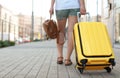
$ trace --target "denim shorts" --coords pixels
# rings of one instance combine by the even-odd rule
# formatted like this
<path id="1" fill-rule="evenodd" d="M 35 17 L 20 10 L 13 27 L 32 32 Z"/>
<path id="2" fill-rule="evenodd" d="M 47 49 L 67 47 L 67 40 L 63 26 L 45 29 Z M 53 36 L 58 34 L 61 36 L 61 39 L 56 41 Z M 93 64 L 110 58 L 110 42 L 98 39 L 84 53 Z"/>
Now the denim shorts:
<path id="1" fill-rule="evenodd" d="M 56 17 L 58 20 L 65 19 L 66 19 L 70 16 L 77 16 L 77 12 L 79 12 L 81 10 L 78 8 L 74 9 L 70 9 L 60 10 L 56 10 Z"/>

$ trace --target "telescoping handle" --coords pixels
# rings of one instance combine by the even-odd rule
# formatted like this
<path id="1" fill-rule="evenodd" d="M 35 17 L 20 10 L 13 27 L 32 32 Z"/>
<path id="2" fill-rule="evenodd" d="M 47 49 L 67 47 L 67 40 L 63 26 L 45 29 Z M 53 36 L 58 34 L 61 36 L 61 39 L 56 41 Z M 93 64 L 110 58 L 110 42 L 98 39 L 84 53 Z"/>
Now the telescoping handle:
<path id="1" fill-rule="evenodd" d="M 81 18 L 80 20 L 81 16 L 81 13 L 79 12 L 77 12 L 77 16 L 78 22 L 81 22 Z M 87 11 L 85 15 L 88 15 L 90 17 L 89 11 L 88 13 Z M 89 22 L 90 19 L 91 18 L 87 19 Z"/>

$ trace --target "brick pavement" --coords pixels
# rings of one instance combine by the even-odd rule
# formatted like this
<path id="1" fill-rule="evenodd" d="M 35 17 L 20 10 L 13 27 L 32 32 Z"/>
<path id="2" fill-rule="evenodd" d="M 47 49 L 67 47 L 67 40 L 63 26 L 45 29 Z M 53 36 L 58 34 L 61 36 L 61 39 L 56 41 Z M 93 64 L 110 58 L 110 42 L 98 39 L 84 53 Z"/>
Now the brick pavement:
<path id="1" fill-rule="evenodd" d="M 114 49 L 115 51 L 116 59 L 117 63 L 115 67 L 114 68 L 111 73 L 108 73 L 104 70 L 97 70 L 91 71 L 85 70 L 83 74 L 80 74 L 74 67 L 76 63 L 75 60 L 75 56 L 73 52 L 72 57 L 73 65 L 67 67 L 63 65 L 58 65 L 56 64 L 57 52 L 56 45 L 54 40 L 48 40 L 50 41 L 35 42 L 22 44 L 10 47 L 0 49 L 0 78 L 120 78 L 120 62 L 119 64 L 120 56 L 120 49 Z M 64 57 L 66 53 L 66 43 L 64 46 Z"/>

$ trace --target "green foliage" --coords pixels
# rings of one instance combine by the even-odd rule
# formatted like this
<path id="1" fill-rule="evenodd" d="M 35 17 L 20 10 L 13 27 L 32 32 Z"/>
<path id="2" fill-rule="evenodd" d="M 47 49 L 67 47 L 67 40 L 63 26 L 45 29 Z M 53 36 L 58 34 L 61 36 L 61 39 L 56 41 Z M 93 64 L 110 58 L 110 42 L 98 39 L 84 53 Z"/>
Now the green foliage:
<path id="1" fill-rule="evenodd" d="M 15 42 L 13 41 L 11 41 L 9 42 L 11 46 L 14 46 L 15 44 Z"/>
<path id="2" fill-rule="evenodd" d="M 7 40 L 3 41 L 3 42 L 2 46 L 5 47 L 10 46 L 10 44 L 8 40 Z"/>
<path id="3" fill-rule="evenodd" d="M 10 41 L 6 40 L 4 41 L 0 41 L 0 48 L 4 47 L 13 46 L 15 45 L 15 42 L 14 41 Z"/>
<path id="4" fill-rule="evenodd" d="M 41 41 L 39 39 L 35 39 L 34 41 Z"/>
<path id="5" fill-rule="evenodd" d="M 2 43 L 4 42 L 0 41 L 0 49 L 2 47 Z"/>

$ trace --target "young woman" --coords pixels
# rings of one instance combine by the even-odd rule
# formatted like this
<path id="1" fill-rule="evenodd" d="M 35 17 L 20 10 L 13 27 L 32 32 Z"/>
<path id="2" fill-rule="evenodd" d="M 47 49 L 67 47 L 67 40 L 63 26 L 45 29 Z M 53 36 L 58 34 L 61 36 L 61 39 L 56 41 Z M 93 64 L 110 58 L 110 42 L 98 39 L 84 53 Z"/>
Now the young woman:
<path id="1" fill-rule="evenodd" d="M 65 59 L 65 66 L 68 66 L 72 64 L 70 56 L 71 56 L 74 46 L 72 36 L 74 24 L 77 23 L 77 12 L 80 12 L 83 16 L 86 12 L 85 4 L 84 0 L 51 0 L 51 4 L 49 12 L 51 16 L 54 12 L 54 3 L 55 5 L 55 9 L 57 21 L 59 33 L 59 35 L 57 39 L 58 56 L 57 61 L 58 64 L 63 64 L 63 45 L 65 41 L 65 30 L 66 22 L 68 19 L 68 27 L 67 34 L 68 38 L 67 47 L 67 53 Z"/>

